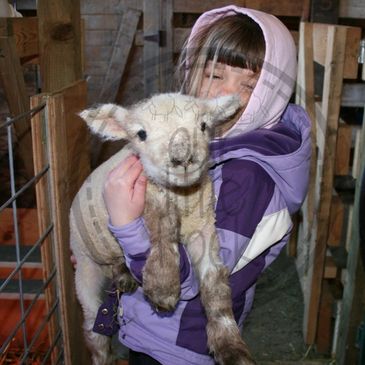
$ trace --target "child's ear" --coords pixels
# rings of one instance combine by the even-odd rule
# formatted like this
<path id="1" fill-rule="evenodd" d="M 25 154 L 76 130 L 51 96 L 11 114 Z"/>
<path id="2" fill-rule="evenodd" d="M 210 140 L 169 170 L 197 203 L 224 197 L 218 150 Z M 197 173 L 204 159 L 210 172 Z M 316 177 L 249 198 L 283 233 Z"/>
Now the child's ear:
<path id="1" fill-rule="evenodd" d="M 222 122 L 233 116 L 241 107 L 241 100 L 239 94 L 232 94 L 230 95 L 222 96 L 206 100 L 204 100 L 204 104 L 207 109 L 208 114 L 210 114 L 210 126 L 217 125 Z"/>
<path id="2" fill-rule="evenodd" d="M 121 107 L 114 104 L 103 104 L 96 108 L 86 109 L 82 111 L 79 115 L 85 121 L 92 132 L 107 140 L 113 140 L 128 139 L 128 136 L 124 127 L 126 123 L 127 119 L 129 113 L 127 109 Z"/>

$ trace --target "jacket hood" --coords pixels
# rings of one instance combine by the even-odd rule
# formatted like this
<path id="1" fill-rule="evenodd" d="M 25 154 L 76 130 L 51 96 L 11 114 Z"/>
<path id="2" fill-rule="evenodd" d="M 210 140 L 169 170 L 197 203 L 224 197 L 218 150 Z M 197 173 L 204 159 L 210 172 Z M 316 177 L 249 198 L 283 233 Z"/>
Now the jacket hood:
<path id="1" fill-rule="evenodd" d="M 209 11 L 201 15 L 196 22 L 193 28 L 188 41 L 188 45 L 194 35 L 198 32 L 200 28 L 220 18 L 237 13 L 241 13 L 246 15 L 253 19 L 261 28 L 263 32 L 266 46 L 264 62 L 259 79 L 246 108 L 242 115 L 235 125 L 227 132 L 225 136 L 230 136 L 244 133 L 259 128 L 269 128 L 277 123 L 286 107 L 293 92 L 297 72 L 296 49 L 294 41 L 290 33 L 280 20 L 274 16 L 260 11 L 230 5 Z"/>

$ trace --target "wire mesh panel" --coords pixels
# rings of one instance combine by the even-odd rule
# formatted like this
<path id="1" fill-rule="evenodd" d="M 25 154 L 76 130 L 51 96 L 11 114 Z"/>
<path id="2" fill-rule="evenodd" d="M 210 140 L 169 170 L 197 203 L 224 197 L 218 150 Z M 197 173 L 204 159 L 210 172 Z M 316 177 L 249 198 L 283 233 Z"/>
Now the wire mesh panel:
<path id="1" fill-rule="evenodd" d="M 48 184 L 48 178 L 50 167 L 48 161 L 44 160 L 42 166 L 35 166 L 34 176 L 24 183 L 17 181 L 17 171 L 22 162 L 15 159 L 15 154 L 17 145 L 14 140 L 14 125 L 19 121 L 33 117 L 40 121 L 44 115 L 45 102 L 27 113 L 19 115 L 0 124 L 0 130 L 6 130 L 7 144 L 7 151 L 3 151 L 2 158 L 8 158 L 8 165 L 2 164 L 2 183 L 9 185 L 8 196 L 0 196 L 0 253 L 0 302 L 0 317 L 2 321 L 0 333 L 0 363 L 29 364 L 55 364 L 62 361 L 63 356 L 62 345 L 62 333 L 59 318 L 59 300 L 56 294 L 56 267 L 54 263 L 52 252 L 52 238 L 54 227 L 51 219 L 44 225 L 39 224 L 39 210 L 38 199 L 34 199 L 34 190 L 38 193 L 40 184 Z M 40 127 L 32 123 L 33 144 L 39 145 L 35 132 Z M 28 153 L 35 155 L 35 150 Z"/>
<path id="2" fill-rule="evenodd" d="M 34 176 L 22 184 L 17 184 L 14 151 L 14 123 L 30 115 L 21 115 L 0 124 L 0 130 L 6 129 L 8 166 L 1 174 L 3 180 L 9 180 L 8 197 L 0 196 L 0 320 L 0 363 L 25 364 L 89 364 L 90 360 L 83 340 L 81 321 L 81 309 L 76 299 L 74 287 L 74 274 L 70 260 L 68 214 L 71 202 L 83 181 L 89 173 L 88 133 L 84 124 L 76 113 L 86 107 L 86 81 L 80 81 L 55 93 L 38 95 L 31 97 L 31 113 L 32 150 L 34 165 Z M 35 195 L 27 199 L 27 208 L 23 207 L 23 198 L 26 194 Z"/>

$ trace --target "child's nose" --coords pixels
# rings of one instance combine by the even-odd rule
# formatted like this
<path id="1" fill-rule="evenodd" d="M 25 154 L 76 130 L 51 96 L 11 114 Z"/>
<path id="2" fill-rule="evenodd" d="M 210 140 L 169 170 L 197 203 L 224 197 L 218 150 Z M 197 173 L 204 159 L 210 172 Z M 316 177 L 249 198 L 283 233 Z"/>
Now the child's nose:
<path id="1" fill-rule="evenodd" d="M 236 80 L 232 79 L 233 80 L 228 80 L 223 83 L 220 94 L 222 96 L 237 93 L 239 92 L 239 84 Z"/>

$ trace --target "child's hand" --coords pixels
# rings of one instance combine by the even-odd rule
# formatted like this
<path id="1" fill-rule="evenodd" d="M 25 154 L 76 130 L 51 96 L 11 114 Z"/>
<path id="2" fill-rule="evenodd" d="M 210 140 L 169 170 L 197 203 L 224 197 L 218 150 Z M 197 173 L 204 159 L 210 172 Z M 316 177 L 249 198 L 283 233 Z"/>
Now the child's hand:
<path id="1" fill-rule="evenodd" d="M 110 219 L 112 225 L 117 226 L 121 226 L 127 224 L 142 215 L 145 203 L 145 196 L 147 179 L 143 174 L 143 167 L 139 160 L 136 156 L 131 156 L 121 162 L 121 163 L 109 173 L 104 186 L 103 196 Z"/>

